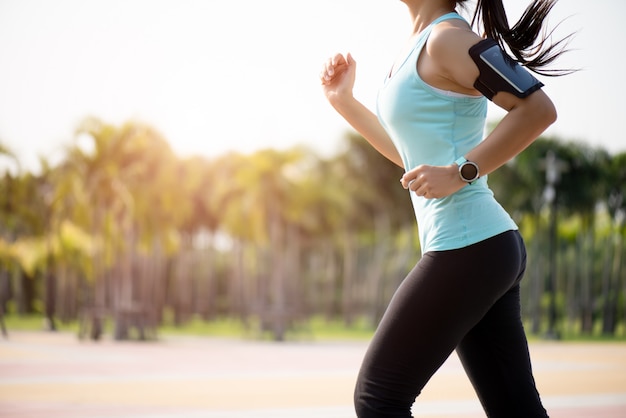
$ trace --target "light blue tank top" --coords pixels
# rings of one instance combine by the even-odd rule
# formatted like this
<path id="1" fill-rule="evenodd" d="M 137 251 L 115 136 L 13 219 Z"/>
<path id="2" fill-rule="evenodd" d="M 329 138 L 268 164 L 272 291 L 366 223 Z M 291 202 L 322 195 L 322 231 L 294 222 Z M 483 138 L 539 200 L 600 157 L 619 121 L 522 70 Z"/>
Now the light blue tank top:
<path id="1" fill-rule="evenodd" d="M 400 154 L 406 171 L 422 164 L 435 165 L 448 165 L 467 153 L 482 140 L 487 112 L 487 98 L 446 93 L 427 84 L 418 76 L 417 61 L 434 25 L 448 19 L 464 19 L 456 13 L 449 13 L 437 19 L 420 33 L 414 47 L 403 62 L 385 81 L 378 94 L 377 107 L 378 118 L 390 136 Z M 422 252 L 449 250 L 465 247 L 509 230 L 517 229 L 516 224 L 495 199 L 485 176 L 450 196 L 440 199 L 426 199 L 410 193 L 417 220 Z"/>

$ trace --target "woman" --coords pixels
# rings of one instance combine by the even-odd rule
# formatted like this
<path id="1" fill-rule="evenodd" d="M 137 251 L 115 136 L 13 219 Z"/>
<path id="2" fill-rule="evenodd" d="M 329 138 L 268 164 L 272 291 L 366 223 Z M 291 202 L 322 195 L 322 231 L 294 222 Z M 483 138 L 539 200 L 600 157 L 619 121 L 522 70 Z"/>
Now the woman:
<path id="1" fill-rule="evenodd" d="M 556 0 L 534 0 L 516 26 L 509 29 L 501 0 L 478 0 L 473 21 L 480 21 L 488 39 L 480 37 L 454 9 L 466 1 L 437 0 L 405 0 L 414 28 L 406 49 L 392 67 L 379 93 L 376 115 L 353 97 L 356 63 L 350 54 L 330 57 L 320 75 L 324 92 L 331 105 L 383 155 L 406 170 L 400 184 L 409 190 L 417 219 L 423 256 L 396 291 L 364 358 L 355 391 L 355 407 L 359 417 L 410 417 L 412 404 L 431 377 L 455 348 L 489 418 L 548 417 L 534 384 L 526 339 L 520 315 L 519 283 L 526 267 L 525 246 L 513 220 L 495 200 L 485 178 L 523 150 L 556 120 L 556 111 L 549 97 L 541 90 L 542 84 L 500 49 L 506 43 L 518 62 L 538 73 L 562 52 L 556 49 L 560 43 L 545 45 L 539 36 L 544 21 Z M 488 99 L 508 111 L 496 128 L 482 140 Z"/>

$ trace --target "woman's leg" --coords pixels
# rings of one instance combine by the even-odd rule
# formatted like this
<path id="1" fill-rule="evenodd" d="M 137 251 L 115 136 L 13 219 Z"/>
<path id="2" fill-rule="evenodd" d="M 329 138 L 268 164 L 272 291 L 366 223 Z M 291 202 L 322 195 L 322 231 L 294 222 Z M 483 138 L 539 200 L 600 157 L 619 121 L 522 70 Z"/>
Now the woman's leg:
<path id="1" fill-rule="evenodd" d="M 496 302 L 514 286 L 523 270 L 523 260 L 520 252 L 517 232 L 510 231 L 469 247 L 458 250 L 427 253 L 410 273 L 397 290 L 377 330 L 364 359 L 355 390 L 355 408 L 359 417 L 410 417 L 412 404 L 427 382 L 469 331 L 477 324 Z"/>
<path id="2" fill-rule="evenodd" d="M 548 416 L 542 404 L 535 385 L 525 333 L 521 318 L 519 283 L 500 298 L 483 318 L 464 338 L 457 348 L 457 352 L 488 416 L 494 418 L 544 418 Z"/>
<path id="3" fill-rule="evenodd" d="M 487 314 L 465 337 L 458 347 L 457 352 L 487 414 L 490 418 L 544 418 L 548 417 L 535 386 L 527 343 L 520 315 L 519 286 L 516 286 L 501 298 Z"/>

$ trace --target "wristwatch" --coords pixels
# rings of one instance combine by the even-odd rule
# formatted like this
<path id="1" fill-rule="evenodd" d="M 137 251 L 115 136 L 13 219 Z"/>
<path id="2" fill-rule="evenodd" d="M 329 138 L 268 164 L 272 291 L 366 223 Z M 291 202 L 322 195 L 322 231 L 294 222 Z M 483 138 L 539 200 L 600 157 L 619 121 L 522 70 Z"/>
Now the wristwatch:
<path id="1" fill-rule="evenodd" d="M 460 156 L 454 163 L 457 164 L 460 178 L 465 182 L 471 185 L 475 181 L 479 178 L 480 174 L 478 165 L 472 161 L 468 161 L 464 156 Z"/>

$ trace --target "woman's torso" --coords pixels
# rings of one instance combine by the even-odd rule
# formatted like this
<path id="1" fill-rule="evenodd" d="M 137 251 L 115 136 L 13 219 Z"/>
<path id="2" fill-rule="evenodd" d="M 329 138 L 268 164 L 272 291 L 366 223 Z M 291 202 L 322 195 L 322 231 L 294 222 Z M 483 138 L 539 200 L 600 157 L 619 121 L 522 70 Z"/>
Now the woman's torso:
<path id="1" fill-rule="evenodd" d="M 482 140 L 487 112 L 487 100 L 481 96 L 468 96 L 436 89 L 423 81 L 417 72 L 417 61 L 434 25 L 447 19 L 462 19 L 457 13 L 450 13 L 439 18 L 418 35 L 414 48 L 387 78 L 379 93 L 377 105 L 378 117 L 389 134 L 402 158 L 405 170 L 409 171 L 419 165 L 448 165 L 467 153 Z M 426 199 L 411 192 L 412 202 L 415 210 L 423 252 L 455 249 L 470 245 L 505 231 L 518 228 L 512 219 L 497 202 L 487 184 L 487 178 L 483 177 L 444 199 Z"/>

